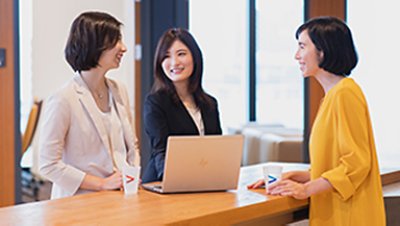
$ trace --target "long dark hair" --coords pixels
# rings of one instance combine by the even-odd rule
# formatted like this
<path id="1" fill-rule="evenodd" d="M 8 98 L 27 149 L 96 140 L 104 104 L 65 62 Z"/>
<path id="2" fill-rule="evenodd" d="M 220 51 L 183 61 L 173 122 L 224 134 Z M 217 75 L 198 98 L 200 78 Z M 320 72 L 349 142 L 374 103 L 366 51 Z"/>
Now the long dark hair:
<path id="1" fill-rule="evenodd" d="M 201 50 L 193 37 L 186 29 L 178 28 L 171 28 L 164 33 L 161 37 L 158 43 L 155 54 L 154 61 L 154 82 L 151 93 L 162 91 L 166 92 L 171 95 L 175 103 L 177 103 L 180 101 L 173 83 L 167 76 L 164 72 L 162 68 L 162 63 L 166 57 L 168 50 L 177 39 L 187 46 L 191 53 L 193 58 L 193 71 L 191 76 L 189 77 L 188 90 L 193 96 L 197 106 L 202 106 L 213 107 L 212 99 L 204 91 L 202 87 L 203 61 Z"/>

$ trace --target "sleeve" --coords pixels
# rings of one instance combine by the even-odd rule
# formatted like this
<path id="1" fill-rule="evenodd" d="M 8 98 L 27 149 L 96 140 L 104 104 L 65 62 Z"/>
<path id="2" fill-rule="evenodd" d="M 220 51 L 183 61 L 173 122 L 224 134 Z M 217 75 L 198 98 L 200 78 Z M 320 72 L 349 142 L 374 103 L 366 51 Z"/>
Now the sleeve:
<path id="1" fill-rule="evenodd" d="M 66 164 L 62 161 L 62 157 L 65 145 L 65 138 L 70 126 L 71 110 L 66 100 L 60 96 L 55 95 L 49 98 L 45 104 L 41 132 L 39 142 L 40 158 L 39 156 L 40 173 L 54 183 L 61 187 L 70 195 L 74 195 L 79 188 L 85 176 L 85 172 Z"/>
<path id="2" fill-rule="evenodd" d="M 337 137 L 339 154 L 340 156 L 338 166 L 329 171 L 325 172 L 322 177 L 328 180 L 332 185 L 343 200 L 349 199 L 363 182 L 369 173 L 371 165 L 371 149 L 369 145 L 369 134 L 368 123 L 369 117 L 365 101 L 353 92 L 347 90 L 337 94 L 334 113 L 337 119 L 337 124 L 334 128 L 338 129 L 335 133 Z"/>
<path id="3" fill-rule="evenodd" d="M 217 134 L 220 135 L 222 134 L 222 130 L 220 120 L 219 112 L 218 107 L 218 103 L 216 99 L 214 98 L 215 105 L 216 119 Z"/>
<path id="4" fill-rule="evenodd" d="M 167 120 L 165 111 L 162 108 L 160 101 L 154 96 L 148 96 L 144 104 L 144 124 L 146 132 L 149 136 L 151 149 L 151 155 L 155 161 L 155 168 L 158 178 L 162 178 L 164 168 L 166 149 L 167 139 L 169 134 Z"/>

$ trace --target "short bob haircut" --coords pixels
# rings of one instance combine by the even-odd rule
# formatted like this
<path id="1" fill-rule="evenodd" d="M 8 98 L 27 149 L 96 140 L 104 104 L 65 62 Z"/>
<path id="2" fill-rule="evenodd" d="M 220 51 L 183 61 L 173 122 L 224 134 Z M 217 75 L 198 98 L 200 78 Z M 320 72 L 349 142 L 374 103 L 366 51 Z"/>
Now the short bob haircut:
<path id="1" fill-rule="evenodd" d="M 104 50 L 113 48 L 121 38 L 120 26 L 123 24 L 112 16 L 106 13 L 100 12 L 85 12 L 81 14 L 73 21 L 68 39 L 65 49 L 65 58 L 74 71 L 78 71 L 79 72 L 89 70 L 98 66 L 99 59 Z"/>
<path id="2" fill-rule="evenodd" d="M 161 37 L 158 43 L 155 54 L 154 61 L 154 83 L 152 89 L 152 93 L 160 91 L 164 91 L 173 97 L 173 100 L 177 103 L 179 102 L 179 98 L 176 92 L 175 87 L 173 83 L 167 76 L 164 72 L 162 67 L 162 63 L 166 57 L 169 49 L 175 41 L 179 40 L 185 45 L 187 46 L 191 53 L 193 58 L 193 72 L 189 79 L 189 85 L 188 90 L 193 96 L 195 101 L 198 106 L 202 105 L 206 105 L 208 107 L 213 107 L 212 100 L 204 91 L 202 87 L 203 62 L 202 53 L 198 45 L 193 37 L 187 30 L 180 28 L 171 28 L 164 33 Z"/>
<path id="3" fill-rule="evenodd" d="M 358 59 L 351 32 L 347 25 L 340 19 L 333 17 L 318 17 L 308 21 L 299 27 L 296 32 L 296 39 L 298 39 L 300 34 L 304 31 L 307 31 L 310 38 L 318 51 L 323 51 L 323 58 L 319 64 L 319 67 L 333 74 L 341 76 L 349 76 L 352 70 L 357 64 Z"/>

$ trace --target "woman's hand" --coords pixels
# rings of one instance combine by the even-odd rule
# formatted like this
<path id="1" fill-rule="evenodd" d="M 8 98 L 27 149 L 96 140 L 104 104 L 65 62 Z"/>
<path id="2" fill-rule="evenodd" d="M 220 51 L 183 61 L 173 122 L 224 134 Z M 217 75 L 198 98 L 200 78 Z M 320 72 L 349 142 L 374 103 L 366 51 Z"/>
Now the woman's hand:
<path id="1" fill-rule="evenodd" d="M 305 183 L 309 181 L 310 181 L 310 172 L 308 171 L 291 171 L 289 172 L 283 173 L 281 177 L 281 180 L 285 180 L 287 179 L 300 183 Z"/>
<path id="2" fill-rule="evenodd" d="M 255 189 L 259 188 L 265 184 L 264 180 L 262 179 L 259 180 L 254 183 L 247 186 L 248 189 Z"/>
<path id="3" fill-rule="evenodd" d="M 283 173 L 280 180 L 290 180 L 295 181 L 301 183 L 305 183 L 309 181 L 310 179 L 310 175 L 309 171 L 291 171 L 289 172 Z M 254 183 L 247 186 L 248 189 L 254 189 L 259 188 L 264 185 L 266 184 L 262 178 Z"/>
<path id="4" fill-rule="evenodd" d="M 315 180 L 311 180 L 306 183 L 300 183 L 287 179 L 285 179 L 269 185 L 269 194 L 274 195 L 291 196 L 297 199 L 305 199 L 313 195 L 334 190 L 333 186 L 331 184 L 327 179 L 321 177 Z"/>
<path id="5" fill-rule="evenodd" d="M 268 194 L 273 195 L 291 196 L 292 197 L 296 199 L 305 199 L 309 197 L 310 195 L 307 189 L 307 188 L 306 184 L 299 183 L 288 179 L 284 179 L 276 182 L 269 185 L 268 190 Z"/>
<path id="6" fill-rule="evenodd" d="M 122 188 L 123 183 L 122 179 L 122 175 L 120 171 L 115 171 L 112 175 L 108 177 L 103 179 L 101 187 L 101 190 L 113 190 Z"/>
<path id="7" fill-rule="evenodd" d="M 120 189 L 122 186 L 122 175 L 120 171 L 114 171 L 114 173 L 108 177 L 107 178 L 103 178 L 95 176 L 88 174 L 86 174 L 80 186 L 81 189 L 92 190 L 98 191 L 105 190 L 111 190 Z"/>

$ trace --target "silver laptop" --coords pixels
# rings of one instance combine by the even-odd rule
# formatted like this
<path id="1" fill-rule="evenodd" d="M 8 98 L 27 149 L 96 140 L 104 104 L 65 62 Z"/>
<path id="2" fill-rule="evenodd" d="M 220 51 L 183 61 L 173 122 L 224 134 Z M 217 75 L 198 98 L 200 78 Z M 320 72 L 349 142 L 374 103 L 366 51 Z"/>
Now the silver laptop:
<path id="1" fill-rule="evenodd" d="M 237 188 L 240 170 L 243 146 L 243 135 L 213 136 L 170 136 L 167 143 L 166 156 L 164 170 L 163 181 L 143 184 L 142 187 L 148 190 L 160 193 L 176 193 L 191 192 L 214 191 L 221 191 Z"/>

